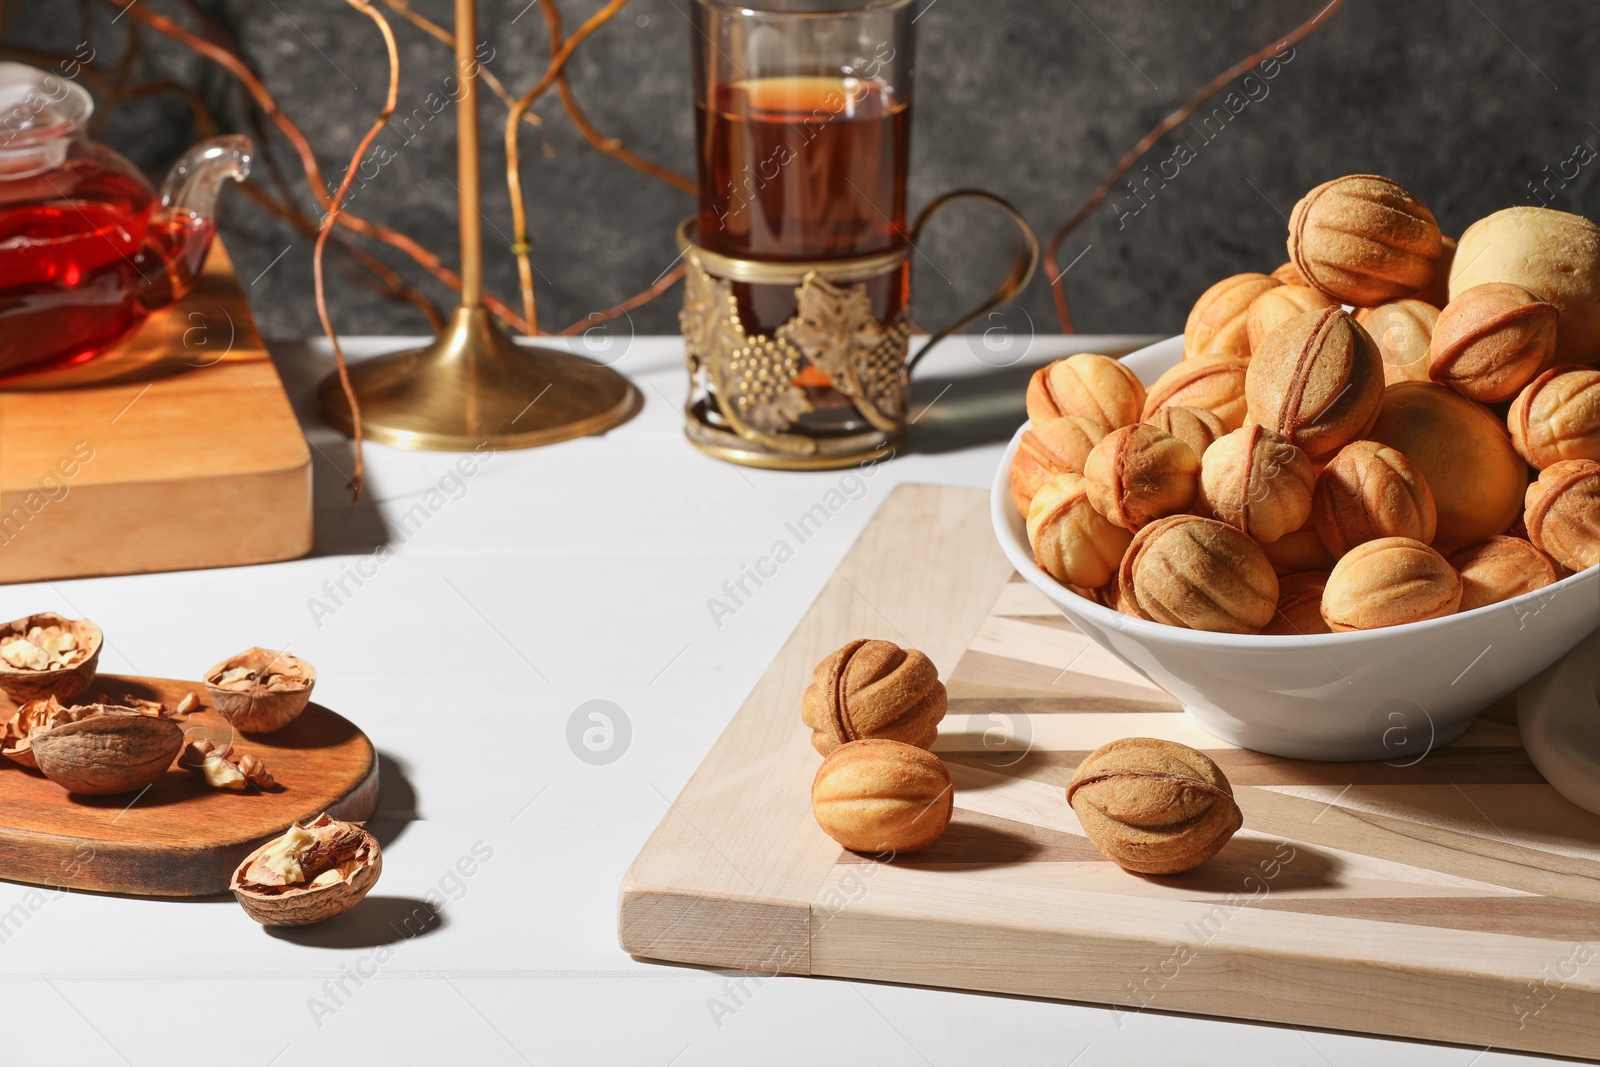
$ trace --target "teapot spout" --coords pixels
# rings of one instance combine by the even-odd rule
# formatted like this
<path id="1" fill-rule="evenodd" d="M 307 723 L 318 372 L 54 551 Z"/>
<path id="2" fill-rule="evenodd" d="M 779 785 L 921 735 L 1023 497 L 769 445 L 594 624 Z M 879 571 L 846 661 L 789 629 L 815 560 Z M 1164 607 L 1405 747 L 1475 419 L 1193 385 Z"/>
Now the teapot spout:
<path id="1" fill-rule="evenodd" d="M 187 212 L 209 221 L 215 219 L 217 199 L 223 182 L 227 180 L 242 181 L 249 175 L 254 147 L 249 138 L 237 134 L 212 138 L 195 145 L 171 169 L 160 190 L 160 206 L 167 211 Z"/>
<path id="2" fill-rule="evenodd" d="M 215 231 L 217 199 L 224 180 L 242 181 L 249 174 L 253 145 L 247 137 L 232 135 L 205 140 L 191 149 L 174 165 L 160 189 L 160 205 L 151 216 L 149 232 L 134 261 L 140 277 L 137 296 L 146 313 L 171 305 L 191 290 L 205 262 Z"/>

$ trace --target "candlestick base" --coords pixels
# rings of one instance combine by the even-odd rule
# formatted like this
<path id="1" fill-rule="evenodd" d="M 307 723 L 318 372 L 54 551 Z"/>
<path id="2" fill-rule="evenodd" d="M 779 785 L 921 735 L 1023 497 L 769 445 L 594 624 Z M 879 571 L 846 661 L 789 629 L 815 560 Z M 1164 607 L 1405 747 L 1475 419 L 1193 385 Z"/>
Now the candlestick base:
<path id="1" fill-rule="evenodd" d="M 360 406 L 364 439 L 403 448 L 444 451 L 472 451 L 484 447 L 511 449 L 535 447 L 602 432 L 626 421 L 642 406 L 638 392 L 621 374 L 570 353 L 518 345 L 503 333 L 483 307 L 459 307 L 435 342 L 426 347 L 350 363 L 349 375 Z M 354 433 L 349 406 L 336 372 L 323 380 L 318 389 L 319 410 L 325 421 L 347 435 Z"/>

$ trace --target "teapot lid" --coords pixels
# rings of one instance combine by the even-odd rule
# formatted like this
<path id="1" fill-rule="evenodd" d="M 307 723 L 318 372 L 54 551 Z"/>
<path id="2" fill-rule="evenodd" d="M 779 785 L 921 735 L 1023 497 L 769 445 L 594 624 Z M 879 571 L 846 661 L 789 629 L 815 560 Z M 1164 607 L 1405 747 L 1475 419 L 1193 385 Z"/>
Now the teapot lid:
<path id="1" fill-rule="evenodd" d="M 92 97 L 82 86 L 61 76 L 20 63 L 0 61 L 0 180 L 31 176 L 54 169 L 64 162 L 71 138 L 85 125 L 94 108 Z"/>

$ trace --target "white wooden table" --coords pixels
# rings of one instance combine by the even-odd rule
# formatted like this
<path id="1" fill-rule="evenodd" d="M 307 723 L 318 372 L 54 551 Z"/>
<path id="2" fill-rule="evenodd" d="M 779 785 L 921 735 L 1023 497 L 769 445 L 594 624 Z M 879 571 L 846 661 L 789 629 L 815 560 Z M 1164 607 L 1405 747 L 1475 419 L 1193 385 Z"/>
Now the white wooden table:
<path id="1" fill-rule="evenodd" d="M 116 644 L 103 655 L 102 670 L 190 678 L 225 653 L 254 644 L 291 648 L 319 667 L 318 698 L 363 725 L 385 757 L 377 830 L 386 846 L 383 880 L 352 921 L 276 936 L 253 924 L 231 900 L 176 902 L 59 893 L 0 883 L 0 1063 L 273 1065 L 394 1063 L 807 1064 L 833 1060 L 880 1065 L 1153 1063 L 1490 1065 L 1524 1057 L 1339 1034 L 934 990 L 800 978 L 762 980 L 634 960 L 616 947 L 615 894 L 629 862 L 889 488 L 903 481 L 988 485 L 1004 438 L 1020 419 L 1026 367 L 1074 351 L 1127 347 L 1135 338 L 1040 338 L 998 354 L 954 338 L 920 368 L 911 448 L 870 478 L 747 471 L 702 457 L 681 440 L 682 351 L 675 338 L 637 338 L 602 353 L 638 383 L 646 402 L 639 417 L 604 437 L 494 456 L 462 474 L 455 455 L 367 448 L 370 502 L 352 509 L 338 469 L 349 469 L 346 443 L 311 419 L 305 394 L 330 365 L 320 344 L 274 346 L 317 457 L 317 552 L 305 559 L 263 567 L 77 581 L 4 589 L 10 617 L 51 608 L 95 618 Z M 845 501 L 773 576 L 717 619 L 707 604 L 785 534 L 785 523 L 825 499 Z M 613 735 L 610 763 L 581 759 L 569 745 L 569 718 L 597 699 L 623 710 L 632 736 Z M 401 341 L 353 340 L 357 354 L 393 350 Z"/>

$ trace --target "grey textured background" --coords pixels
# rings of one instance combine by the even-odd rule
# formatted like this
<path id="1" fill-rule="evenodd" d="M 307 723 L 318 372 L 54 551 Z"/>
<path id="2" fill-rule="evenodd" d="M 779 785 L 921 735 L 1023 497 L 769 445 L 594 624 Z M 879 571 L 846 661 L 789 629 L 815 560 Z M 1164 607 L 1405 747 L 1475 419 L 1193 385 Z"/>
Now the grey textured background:
<path id="1" fill-rule="evenodd" d="M 1400 180 L 1430 204 L 1449 234 L 1499 206 L 1535 201 L 1532 187 L 1583 143 L 1600 146 L 1600 68 L 1593 60 L 1600 10 L 1593 0 L 1456 0 L 1410 3 L 1351 0 L 1212 141 L 1187 128 L 1167 137 L 1147 158 L 1168 159 L 1184 140 L 1196 154 L 1135 216 L 1106 205 L 1066 243 L 1067 285 L 1080 331 L 1175 331 L 1205 285 L 1239 269 L 1271 269 L 1283 260 L 1284 216 L 1304 189 L 1343 172 L 1380 172 Z M 1306 18 L 1319 0 L 1231 0 L 1201 4 L 1108 0 L 931 0 L 920 18 L 911 197 L 913 208 L 947 187 L 976 184 L 1010 198 L 1046 236 L 1146 129 L 1212 76 Z M 596 153 L 578 138 L 551 93 L 538 104 L 548 149 L 526 136 L 524 177 L 532 208 L 542 325 L 557 328 L 645 287 L 674 259 L 673 226 L 692 210 L 692 199 Z M 149 7 L 184 20 L 203 7 L 233 34 L 336 176 L 381 102 L 385 84 L 383 48 L 369 21 L 338 0 L 142 0 Z M 686 0 L 635 0 L 578 52 L 569 68 L 577 95 L 598 127 L 652 160 L 693 172 Z M 454 118 L 449 110 L 410 143 L 386 137 L 399 154 L 357 195 L 352 208 L 414 236 L 455 265 Z M 309 243 L 234 192 L 226 199 L 224 230 L 264 334 L 275 337 L 316 334 Z M 1011 247 L 1002 225 L 975 207 L 954 212 L 923 247 L 917 318 L 933 324 L 992 281 Z M 131 22 L 101 0 L 9 0 L 3 33 L 7 44 L 67 53 L 91 36 L 102 66 L 114 66 Z M 155 171 L 195 136 L 186 105 L 174 95 L 125 102 L 106 123 L 103 138 Z M 490 66 L 517 92 L 532 84 L 547 62 L 543 20 L 521 0 L 481 0 L 482 36 L 496 52 Z M 220 71 L 147 32 L 133 69 L 135 82 L 170 77 L 196 86 L 232 128 L 248 129 L 246 99 Z M 500 105 L 485 97 L 486 254 L 490 289 L 514 303 L 515 285 L 504 184 Z M 415 309 L 389 303 L 336 274 L 331 292 L 336 324 L 349 333 L 417 333 L 425 328 Z M 401 110 L 410 110 L 451 71 L 446 50 L 396 18 L 405 69 Z M 1056 324 L 1043 278 L 1036 279 L 1007 326 L 1050 333 Z M 1553 206 L 1595 214 L 1594 162 L 1548 200 Z M 630 327 L 640 333 L 675 331 L 676 292 L 634 313 Z M 569 33 L 599 0 L 560 0 Z M 414 0 L 416 9 L 448 25 L 449 0 Z M 291 183 L 299 181 L 292 156 L 281 141 L 270 152 Z M 382 256 L 414 280 L 422 274 L 388 250 Z M 448 304 L 443 287 L 424 281 L 429 296 Z M 1124 188 L 1113 203 L 1139 206 Z"/>

